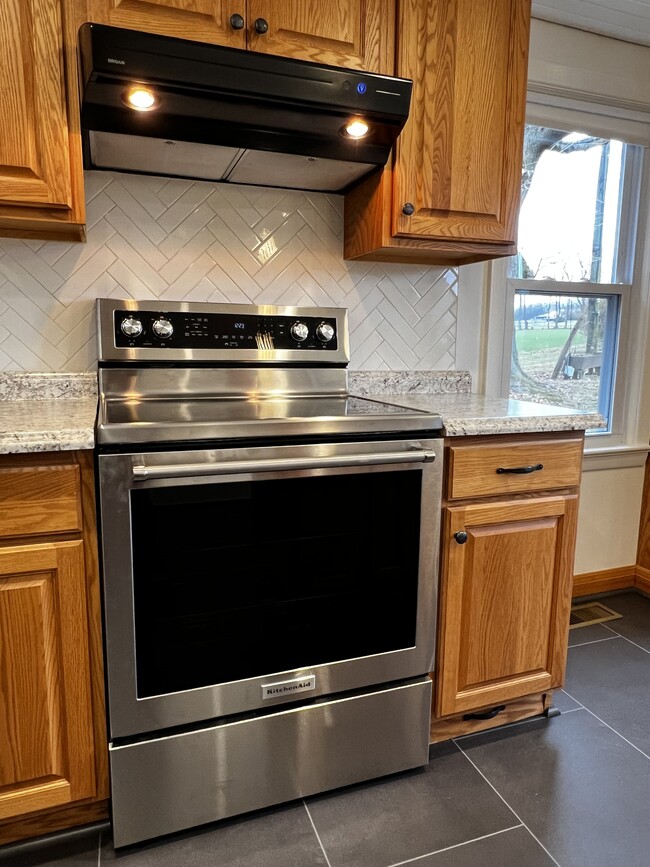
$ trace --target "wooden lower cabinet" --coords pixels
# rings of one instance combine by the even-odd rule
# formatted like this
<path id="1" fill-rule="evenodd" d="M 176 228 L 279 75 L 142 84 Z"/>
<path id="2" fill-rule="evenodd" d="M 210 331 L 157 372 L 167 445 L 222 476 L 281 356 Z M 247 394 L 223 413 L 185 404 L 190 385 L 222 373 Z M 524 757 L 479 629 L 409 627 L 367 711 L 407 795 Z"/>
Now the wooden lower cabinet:
<path id="1" fill-rule="evenodd" d="M 83 541 L 0 548 L 0 659 L 0 690 L 4 700 L 0 708 L 0 813 L 2 819 L 91 797 L 95 792 L 89 660 Z"/>
<path id="2" fill-rule="evenodd" d="M 0 461 L 0 681 L 0 844 L 107 816 L 108 781 L 98 573 L 95 534 L 92 452 L 34 456 L 4 456 Z"/>
<path id="3" fill-rule="evenodd" d="M 443 530 L 438 641 L 433 721 L 458 715 L 457 723 L 467 723 L 466 714 L 485 714 L 498 707 L 502 709 L 493 715 L 495 726 L 517 711 L 512 703 L 530 696 L 546 696 L 563 684 L 567 652 L 567 639 L 571 601 L 582 437 L 572 439 L 534 441 L 548 463 L 548 485 L 556 488 L 563 483 L 553 471 L 555 448 L 558 458 L 571 454 L 566 476 L 574 481 L 572 488 L 459 501 L 449 497 L 458 487 L 451 475 L 446 482 L 448 497 L 443 504 Z M 496 473 L 504 453 L 492 441 L 485 445 L 486 458 L 477 474 L 476 489 L 480 491 Z M 502 444 L 513 466 L 522 456 L 529 465 L 530 447 L 521 440 Z M 544 464 L 538 473 L 512 474 L 520 480 L 530 478 L 530 488 L 540 487 Z M 531 715 L 540 702 L 522 702 L 523 715 Z M 453 465 L 453 445 L 447 448 L 447 466 Z M 462 726 L 450 726 L 455 735 L 463 732 Z"/>

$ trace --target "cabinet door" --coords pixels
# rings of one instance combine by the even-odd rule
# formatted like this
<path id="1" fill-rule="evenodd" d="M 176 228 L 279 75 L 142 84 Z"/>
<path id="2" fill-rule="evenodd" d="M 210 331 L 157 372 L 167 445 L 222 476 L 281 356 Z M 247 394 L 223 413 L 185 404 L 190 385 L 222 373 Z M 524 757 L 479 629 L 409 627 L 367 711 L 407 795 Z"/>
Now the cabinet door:
<path id="1" fill-rule="evenodd" d="M 562 686 L 566 660 L 577 507 L 577 494 L 445 508 L 444 512 L 443 559 L 438 655 L 436 663 L 436 715 L 442 716 L 494 705 L 530 694 Z M 454 536 L 459 532 L 467 533 L 467 541 L 461 545 Z"/>
<path id="2" fill-rule="evenodd" d="M 246 42 L 246 28 L 234 29 L 229 20 L 234 13 L 246 17 L 246 0 L 86 0 L 88 20 L 97 23 L 205 42 L 243 48 Z"/>
<path id="3" fill-rule="evenodd" d="M 398 24 L 398 75 L 413 79 L 414 87 L 410 118 L 397 143 L 393 196 L 393 234 L 399 237 L 509 243 L 515 241 L 521 171 L 529 30 L 530 0 L 402 0 Z M 410 217 L 402 210 L 407 202 L 415 207 Z"/>
<path id="4" fill-rule="evenodd" d="M 83 543 L 79 540 L 57 543 L 0 548 L 0 736 L 0 820 L 92 797 L 95 793 L 95 786 Z"/>
<path id="5" fill-rule="evenodd" d="M 69 209 L 72 205 L 72 189 L 62 54 L 62 26 L 60 0 L 3 0 L 0 4 L 0 31 L 3 49 L 0 53 L 0 116 L 2 120 L 2 132 L 0 136 L 0 204 L 39 205 Z"/>
<path id="6" fill-rule="evenodd" d="M 273 0 L 248 0 L 249 49 L 316 62 L 388 74 L 393 74 L 394 63 L 395 0 L 336 0 L 332 2 L 316 4 L 307 0 L 288 0 L 279 4 Z M 260 35 L 256 31 L 254 22 L 262 18 L 268 25 L 268 30 Z"/>

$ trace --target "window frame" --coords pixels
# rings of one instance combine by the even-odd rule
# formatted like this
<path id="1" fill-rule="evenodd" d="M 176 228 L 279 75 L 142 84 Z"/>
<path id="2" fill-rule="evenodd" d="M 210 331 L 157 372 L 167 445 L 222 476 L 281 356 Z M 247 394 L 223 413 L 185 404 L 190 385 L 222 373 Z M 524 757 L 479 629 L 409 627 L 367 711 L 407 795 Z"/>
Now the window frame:
<path id="1" fill-rule="evenodd" d="M 628 297 L 621 299 L 621 327 L 626 331 L 619 336 L 619 354 L 617 362 L 612 432 L 607 434 L 588 435 L 584 452 L 598 459 L 598 468 L 641 465 L 647 452 L 650 427 L 650 226 L 647 206 L 641 208 L 639 203 L 650 203 L 650 120 L 647 139 L 628 136 L 620 137 L 644 147 L 640 179 L 635 197 L 629 197 L 628 213 L 620 215 L 631 225 L 631 208 L 638 209 L 636 240 L 622 230 L 620 238 L 621 247 L 637 241 L 632 283 L 615 286 Z M 456 367 L 471 370 L 473 391 L 490 396 L 507 398 L 509 389 L 511 343 L 514 323 L 514 293 L 508 288 L 508 257 L 479 264 L 460 267 Z M 563 99 L 561 109 L 554 118 L 554 97 L 546 95 L 543 114 L 536 114 L 537 105 L 530 101 L 526 121 L 561 128 L 567 123 L 567 109 L 572 102 L 576 106 L 574 126 L 593 134 L 614 135 L 592 122 L 594 116 L 587 116 L 590 122 L 582 124 L 583 113 L 577 100 Z M 586 461 L 585 470 L 592 462 Z"/>
<path id="2" fill-rule="evenodd" d="M 625 352 L 620 349 L 629 345 L 630 312 L 633 284 L 583 283 L 510 278 L 506 278 L 506 319 L 504 331 L 504 341 L 510 333 L 510 347 L 515 334 L 514 317 L 514 299 L 517 288 L 529 288 L 531 292 L 548 295 L 557 295 L 581 297 L 610 295 L 618 297 L 618 328 L 614 350 L 614 363 L 612 373 L 612 393 L 611 408 L 608 429 L 588 431 L 588 436 L 596 438 L 602 444 L 619 445 L 625 442 L 625 375 L 627 367 L 622 358 Z M 511 355 L 504 346 L 501 388 L 505 397 L 509 396 L 511 373 Z"/>

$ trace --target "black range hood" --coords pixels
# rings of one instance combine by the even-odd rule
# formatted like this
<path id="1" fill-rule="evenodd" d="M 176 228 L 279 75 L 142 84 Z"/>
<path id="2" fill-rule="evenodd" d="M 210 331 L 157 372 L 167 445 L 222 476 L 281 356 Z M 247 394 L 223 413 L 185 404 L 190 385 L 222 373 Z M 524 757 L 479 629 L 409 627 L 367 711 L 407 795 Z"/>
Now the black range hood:
<path id="1" fill-rule="evenodd" d="M 85 167 L 334 192 L 345 191 L 375 168 L 384 164 L 408 116 L 412 83 L 408 80 L 94 24 L 84 24 L 80 30 L 82 93 L 81 124 L 84 136 Z M 134 87 L 145 88 L 155 106 L 136 111 L 126 103 Z M 364 121 L 369 131 L 361 138 L 352 138 L 345 128 L 353 120 Z"/>

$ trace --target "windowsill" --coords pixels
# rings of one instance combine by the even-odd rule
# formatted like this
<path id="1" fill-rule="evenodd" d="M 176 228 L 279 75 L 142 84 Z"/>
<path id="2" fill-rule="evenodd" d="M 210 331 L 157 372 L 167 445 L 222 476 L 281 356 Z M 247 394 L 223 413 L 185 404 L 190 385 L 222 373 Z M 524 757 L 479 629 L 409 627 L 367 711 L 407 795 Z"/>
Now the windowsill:
<path id="1" fill-rule="evenodd" d="M 583 471 L 615 469 L 644 466 L 650 448 L 650 444 L 621 444 L 599 445 L 594 442 L 592 446 L 587 438 L 583 459 Z"/>

